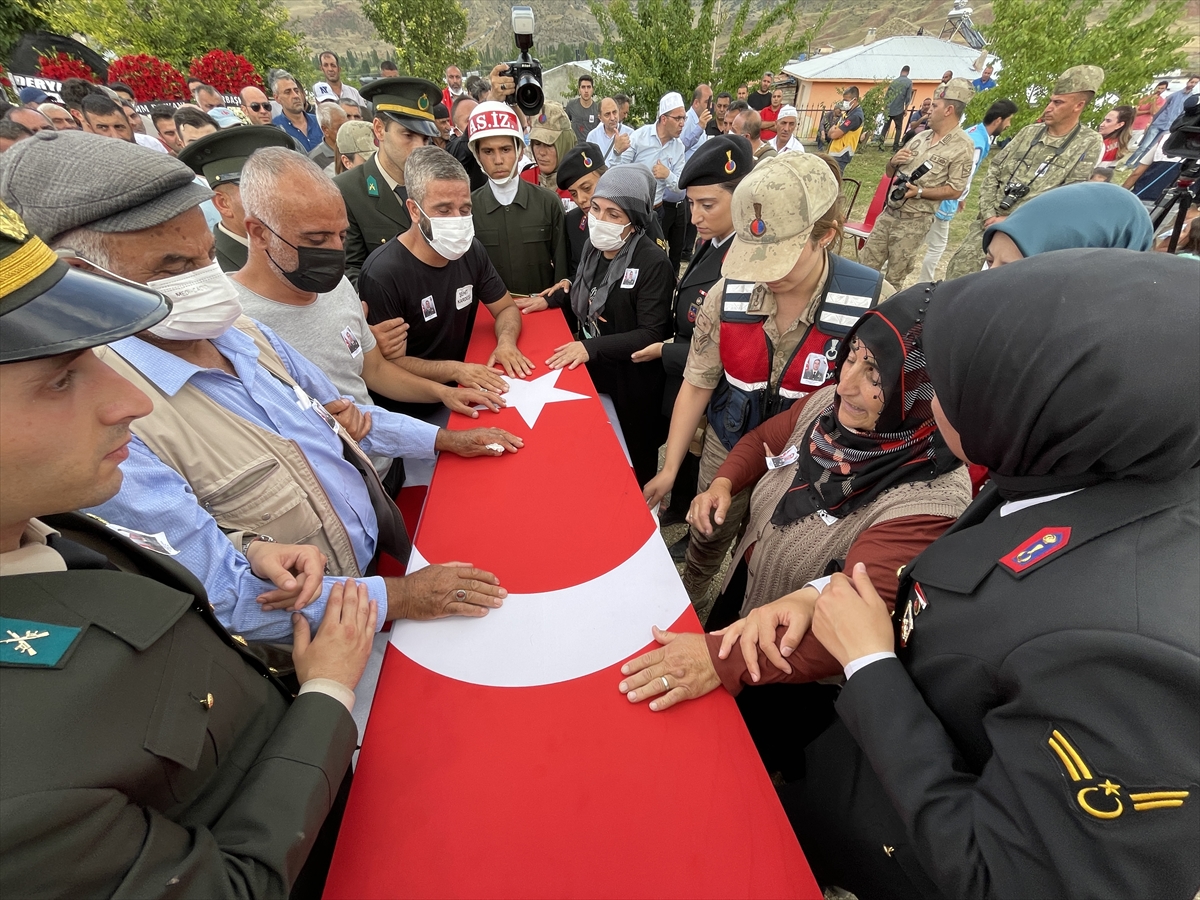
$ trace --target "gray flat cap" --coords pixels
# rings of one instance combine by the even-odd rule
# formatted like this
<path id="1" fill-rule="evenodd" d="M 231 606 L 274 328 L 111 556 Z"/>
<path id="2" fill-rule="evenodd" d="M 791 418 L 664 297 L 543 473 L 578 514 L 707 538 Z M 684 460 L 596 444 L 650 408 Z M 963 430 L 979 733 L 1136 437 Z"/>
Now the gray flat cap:
<path id="1" fill-rule="evenodd" d="M 187 165 L 168 155 L 117 139 L 79 132 L 46 130 L 29 139 L 17 143 L 0 157 L 0 198 L 22 217 L 30 230 L 47 242 L 71 229 L 86 225 L 98 231 L 113 233 L 136 231 L 160 225 L 211 197 L 211 191 L 195 182 L 196 175 Z"/>

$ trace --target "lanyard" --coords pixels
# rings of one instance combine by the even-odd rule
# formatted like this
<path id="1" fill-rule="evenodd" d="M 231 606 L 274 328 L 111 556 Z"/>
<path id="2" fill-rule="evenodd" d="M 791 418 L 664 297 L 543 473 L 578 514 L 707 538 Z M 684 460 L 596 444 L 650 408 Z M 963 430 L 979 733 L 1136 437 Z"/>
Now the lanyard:
<path id="1" fill-rule="evenodd" d="M 1065 151 L 1081 128 L 1082 124 L 1078 123 L 1060 146 L 1040 165 L 1028 182 L 1029 187 L 1047 171 L 1051 164 Z M 1021 167 L 1030 153 L 1042 140 L 1048 129 L 1043 125 L 1041 130 L 1014 169 L 1014 175 Z"/>

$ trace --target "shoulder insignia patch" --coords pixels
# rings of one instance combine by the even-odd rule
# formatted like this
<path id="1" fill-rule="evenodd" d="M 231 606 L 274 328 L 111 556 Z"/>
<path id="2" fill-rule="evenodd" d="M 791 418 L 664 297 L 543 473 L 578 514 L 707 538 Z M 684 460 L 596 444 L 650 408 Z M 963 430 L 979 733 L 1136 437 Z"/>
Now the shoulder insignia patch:
<path id="1" fill-rule="evenodd" d="M 372 176 L 367 176 L 366 183 L 368 196 L 377 197 L 380 195 L 376 179 Z"/>
<path id="2" fill-rule="evenodd" d="M 1000 558 L 999 562 L 1015 574 L 1020 574 L 1064 549 L 1068 545 L 1071 533 L 1071 527 L 1049 527 L 1040 530 L 1008 554 Z"/>
<path id="3" fill-rule="evenodd" d="M 1060 729 L 1051 729 L 1047 745 L 1061 767 L 1068 782 L 1068 793 L 1073 795 L 1074 805 L 1089 817 L 1104 821 L 1116 819 L 1131 809 L 1137 812 L 1183 807 L 1190 794 L 1191 790 L 1149 789 L 1131 789 L 1115 782 L 1113 778 L 1093 771 L 1079 751 Z"/>
<path id="4" fill-rule="evenodd" d="M 0 617 L 0 664 L 48 667 L 55 667 L 82 632 L 81 628 Z"/>

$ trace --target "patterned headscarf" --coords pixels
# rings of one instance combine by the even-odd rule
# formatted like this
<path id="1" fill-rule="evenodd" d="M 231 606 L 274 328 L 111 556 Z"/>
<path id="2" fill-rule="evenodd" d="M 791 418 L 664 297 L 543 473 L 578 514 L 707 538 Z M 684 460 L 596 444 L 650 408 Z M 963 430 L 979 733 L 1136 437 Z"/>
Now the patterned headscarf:
<path id="1" fill-rule="evenodd" d="M 841 398 L 837 396 L 814 422 L 800 454 L 793 483 L 778 505 L 771 522 L 780 527 L 819 511 L 839 519 L 868 504 L 890 487 L 914 481 L 930 481 L 960 465 L 938 433 L 932 412 L 933 391 L 920 343 L 930 292 L 929 285 L 919 285 L 894 296 L 865 314 L 842 342 L 835 365 L 839 372 L 854 343 L 859 343 L 872 353 L 880 375 L 884 406 L 872 432 L 858 432 L 841 425 L 837 416 Z"/>

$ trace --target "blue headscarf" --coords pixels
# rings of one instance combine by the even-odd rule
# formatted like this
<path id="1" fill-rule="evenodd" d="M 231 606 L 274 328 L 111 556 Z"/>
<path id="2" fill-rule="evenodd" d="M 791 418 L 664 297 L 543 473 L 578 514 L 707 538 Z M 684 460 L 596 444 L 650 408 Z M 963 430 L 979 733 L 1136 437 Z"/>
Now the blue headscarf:
<path id="1" fill-rule="evenodd" d="M 985 252 L 994 233 L 1002 232 L 1009 236 L 1026 258 L 1047 252 L 1067 249 L 1104 248 L 1146 251 L 1151 249 L 1153 240 L 1152 222 L 1145 207 L 1131 192 L 1111 183 L 1083 182 L 1052 189 L 1026 202 L 1005 219 L 987 228 L 982 237 Z"/>

